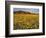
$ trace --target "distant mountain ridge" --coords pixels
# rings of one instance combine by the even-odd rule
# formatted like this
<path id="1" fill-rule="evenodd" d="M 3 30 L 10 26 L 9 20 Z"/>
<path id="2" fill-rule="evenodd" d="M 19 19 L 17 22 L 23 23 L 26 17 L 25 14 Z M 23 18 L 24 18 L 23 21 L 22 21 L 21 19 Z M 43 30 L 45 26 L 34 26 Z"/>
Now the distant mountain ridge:
<path id="1" fill-rule="evenodd" d="M 14 14 L 37 14 L 39 13 L 34 13 L 23 11 L 14 11 Z"/>

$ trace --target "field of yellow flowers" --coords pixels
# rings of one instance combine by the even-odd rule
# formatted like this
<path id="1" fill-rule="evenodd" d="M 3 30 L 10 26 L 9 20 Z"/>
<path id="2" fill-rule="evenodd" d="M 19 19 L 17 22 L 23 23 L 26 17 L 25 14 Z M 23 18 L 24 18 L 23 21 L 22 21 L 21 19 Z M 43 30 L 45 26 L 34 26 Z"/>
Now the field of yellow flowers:
<path id="1" fill-rule="evenodd" d="M 39 27 L 39 15 L 37 14 L 14 14 L 14 30 L 19 29 L 38 29 Z"/>

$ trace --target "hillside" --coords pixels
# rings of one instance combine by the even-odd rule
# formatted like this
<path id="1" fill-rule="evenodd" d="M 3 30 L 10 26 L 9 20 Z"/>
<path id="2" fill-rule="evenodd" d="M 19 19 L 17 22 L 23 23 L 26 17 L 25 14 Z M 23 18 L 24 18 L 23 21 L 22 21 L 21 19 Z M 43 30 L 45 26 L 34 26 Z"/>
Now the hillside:
<path id="1" fill-rule="evenodd" d="M 14 30 L 19 29 L 38 29 L 39 27 L 39 14 L 27 12 L 21 11 L 17 11 L 15 12 L 14 13 Z"/>
<path id="2" fill-rule="evenodd" d="M 37 14 L 39 13 L 34 13 L 23 11 L 17 11 L 13 13 L 16 14 Z"/>

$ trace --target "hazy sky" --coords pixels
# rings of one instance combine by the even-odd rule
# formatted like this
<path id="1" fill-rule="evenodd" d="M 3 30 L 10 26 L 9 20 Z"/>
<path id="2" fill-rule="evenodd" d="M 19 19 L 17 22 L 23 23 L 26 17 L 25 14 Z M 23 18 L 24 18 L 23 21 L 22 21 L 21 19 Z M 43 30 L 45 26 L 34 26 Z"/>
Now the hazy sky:
<path id="1" fill-rule="evenodd" d="M 35 8 L 14 8 L 13 11 L 26 11 L 35 13 L 39 13 L 39 9 Z"/>

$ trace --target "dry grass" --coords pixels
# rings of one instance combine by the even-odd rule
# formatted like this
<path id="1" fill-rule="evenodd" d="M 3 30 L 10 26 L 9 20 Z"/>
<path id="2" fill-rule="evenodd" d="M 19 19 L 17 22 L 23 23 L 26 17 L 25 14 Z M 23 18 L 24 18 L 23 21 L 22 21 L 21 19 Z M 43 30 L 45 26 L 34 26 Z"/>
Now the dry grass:
<path id="1" fill-rule="evenodd" d="M 39 15 L 38 14 L 34 15 L 36 14 L 32 15 L 34 14 L 14 14 L 14 30 L 17 29 L 38 29 L 39 27 Z"/>

